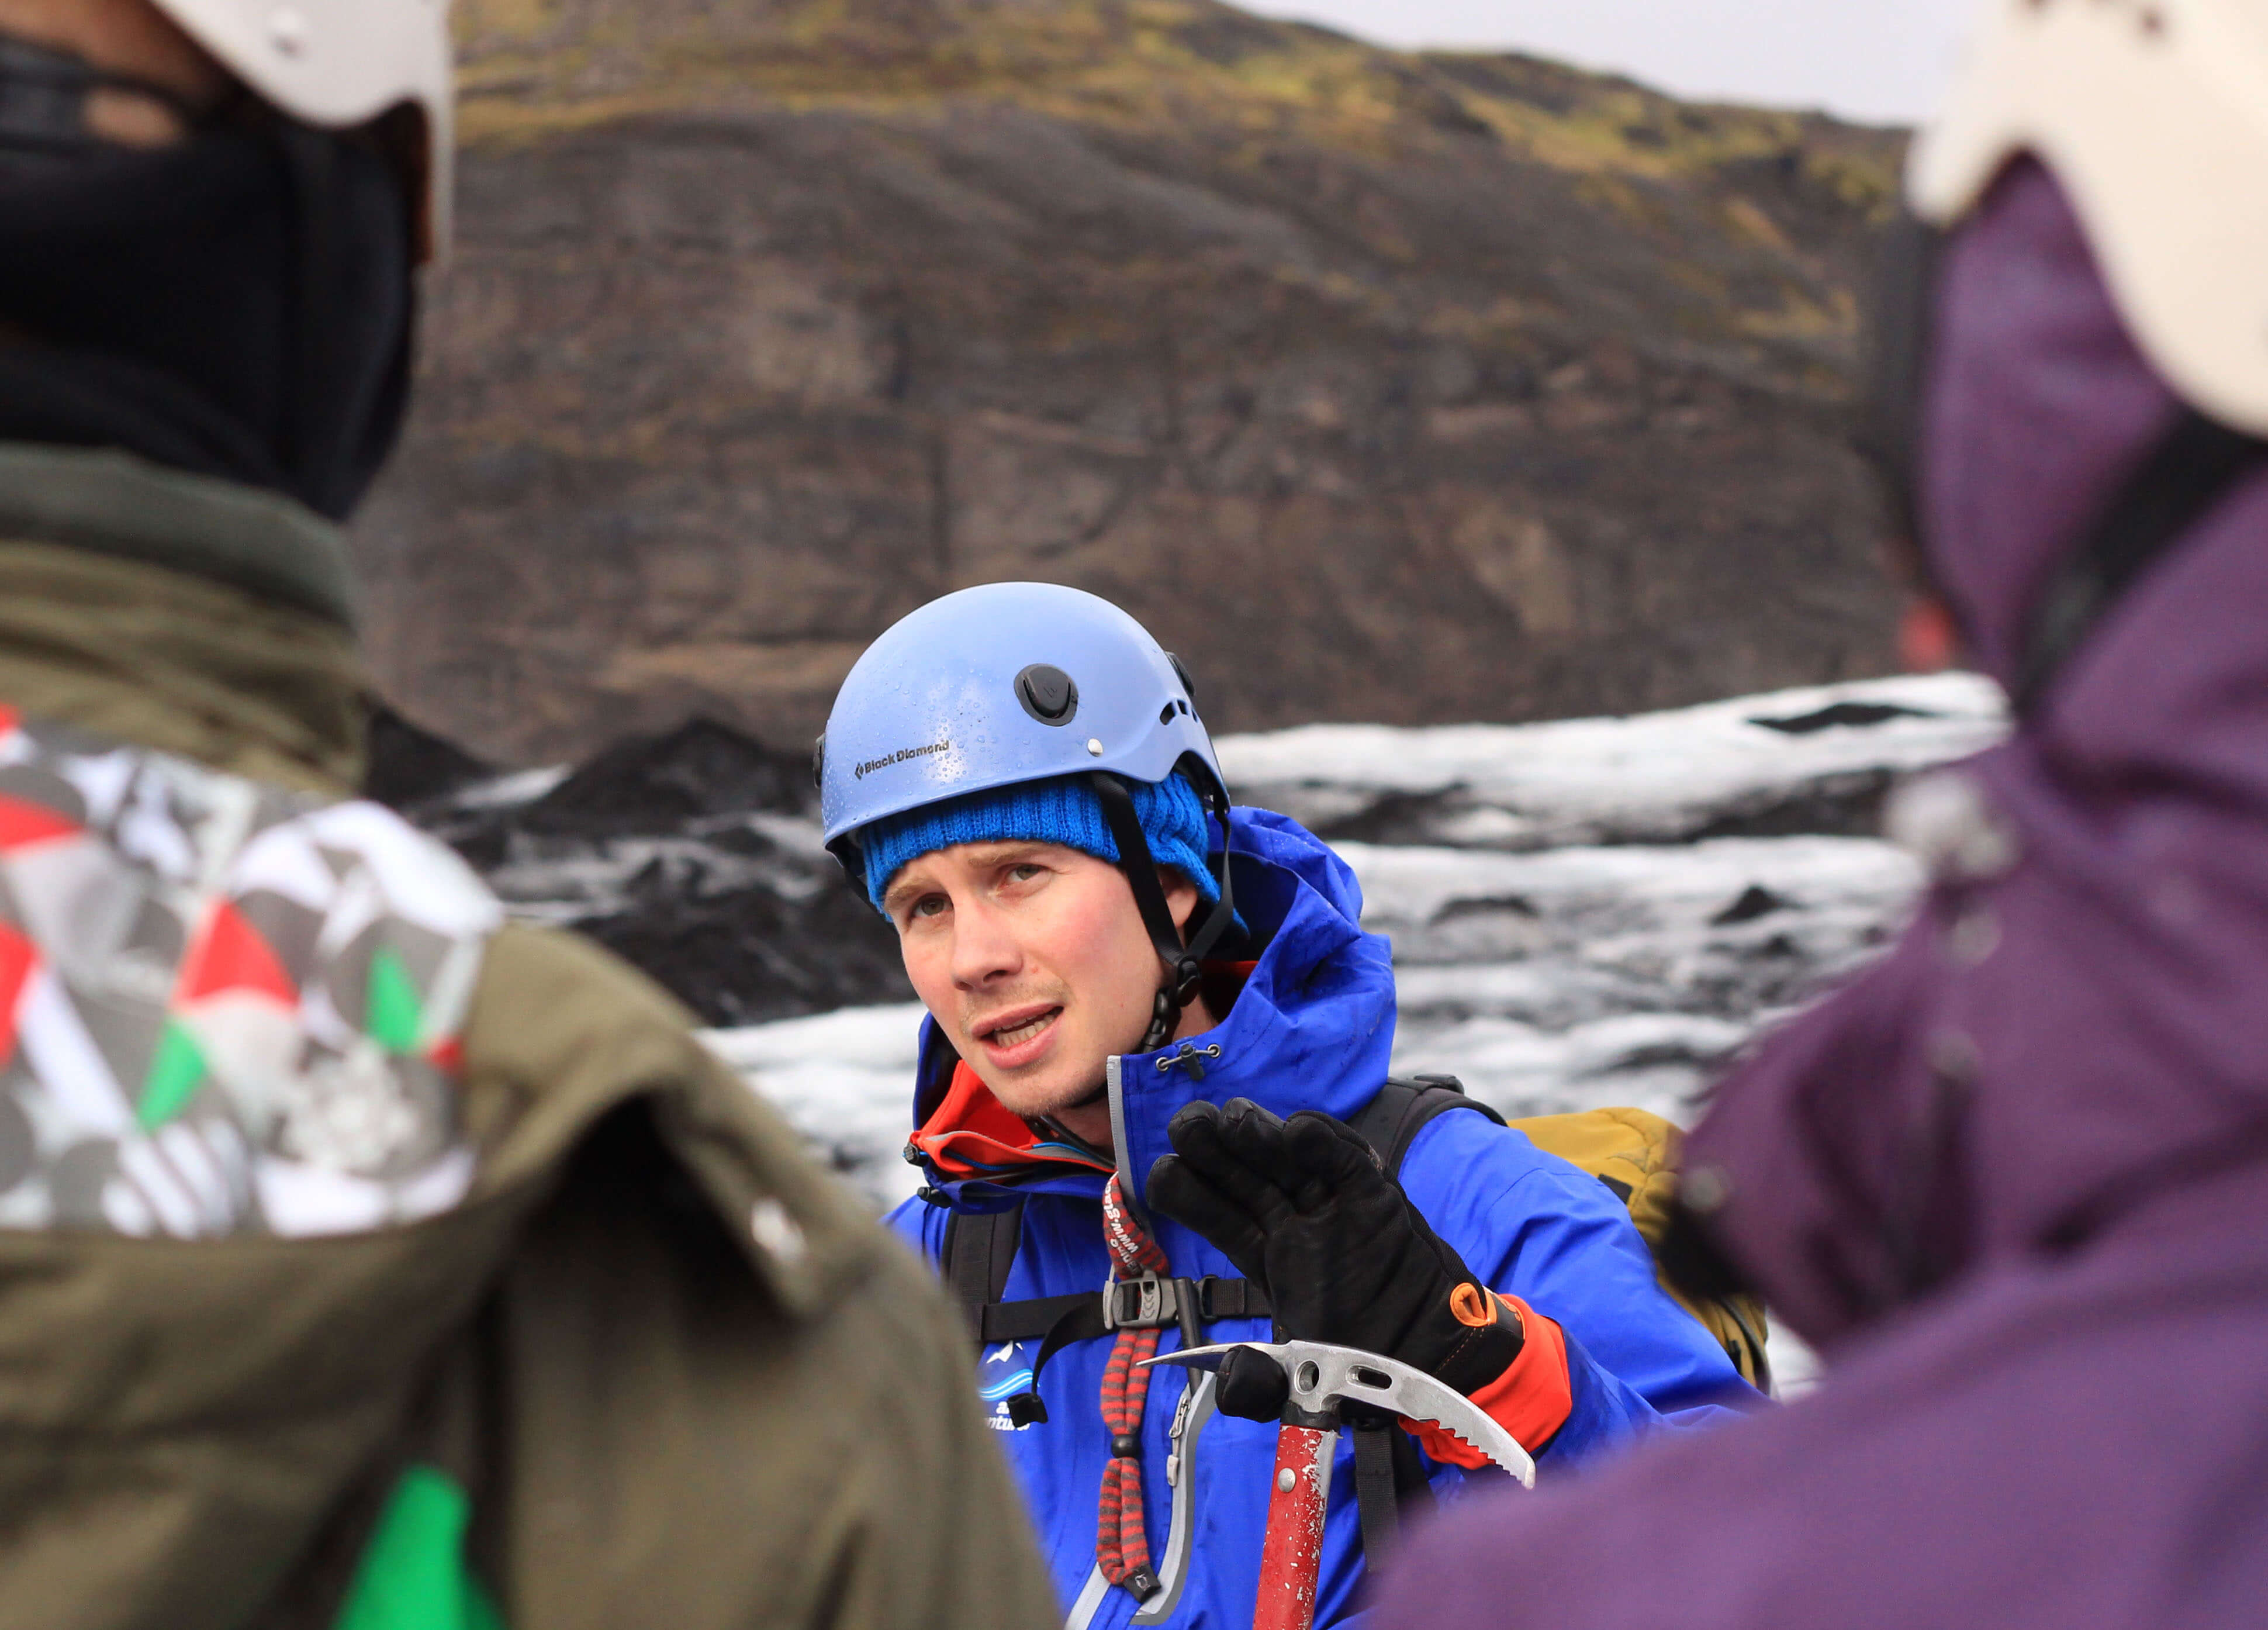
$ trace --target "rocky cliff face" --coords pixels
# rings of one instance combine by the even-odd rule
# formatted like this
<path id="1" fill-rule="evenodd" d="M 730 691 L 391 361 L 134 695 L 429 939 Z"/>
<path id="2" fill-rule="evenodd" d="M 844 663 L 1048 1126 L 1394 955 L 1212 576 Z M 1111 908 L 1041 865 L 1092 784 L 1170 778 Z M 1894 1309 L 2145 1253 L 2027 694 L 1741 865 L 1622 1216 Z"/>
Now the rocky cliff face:
<path id="1" fill-rule="evenodd" d="M 781 743 L 808 740 L 856 653 L 897 615 L 947 589 L 1006 577 L 1066 580 L 1118 599 L 1190 661 L 1216 729 L 1352 718 L 1403 724 L 1631 710 L 1884 669 L 1890 608 L 1873 563 L 1874 511 L 1843 432 L 1866 240 L 1890 200 L 1897 137 L 1796 116 L 1698 107 L 1519 57 L 1396 55 L 1199 1 L 460 0 L 468 69 L 459 252 L 431 290 L 421 398 L 401 456 L 359 527 L 380 680 L 408 712 L 503 761 L 556 759 L 703 711 Z"/>

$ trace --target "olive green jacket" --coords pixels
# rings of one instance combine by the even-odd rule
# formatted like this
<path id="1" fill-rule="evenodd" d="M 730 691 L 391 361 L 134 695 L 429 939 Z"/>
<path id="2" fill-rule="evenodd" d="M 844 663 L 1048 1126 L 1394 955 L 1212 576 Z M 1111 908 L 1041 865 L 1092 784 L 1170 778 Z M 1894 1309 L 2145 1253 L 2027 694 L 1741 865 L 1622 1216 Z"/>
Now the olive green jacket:
<path id="1" fill-rule="evenodd" d="M 792 1129 L 696 1043 L 684 1012 L 641 977 L 572 936 L 508 928 L 491 944 L 465 1035 L 463 1111 L 482 1157 L 464 1204 L 416 1226 L 355 1236 L 173 1243 L 87 1234 L 0 1232 L 0 1625 L 94 1630 L 469 1630 L 502 1622 L 515 1630 L 740 1630 L 777 1626 L 1040 1627 L 1058 1617 L 1003 1463 L 979 1417 L 965 1342 L 929 1275 L 802 1154 Z M 357 771 L 362 697 L 334 535 L 295 505 L 111 456 L 0 447 L 0 704 L 281 785 L 344 793 Z"/>

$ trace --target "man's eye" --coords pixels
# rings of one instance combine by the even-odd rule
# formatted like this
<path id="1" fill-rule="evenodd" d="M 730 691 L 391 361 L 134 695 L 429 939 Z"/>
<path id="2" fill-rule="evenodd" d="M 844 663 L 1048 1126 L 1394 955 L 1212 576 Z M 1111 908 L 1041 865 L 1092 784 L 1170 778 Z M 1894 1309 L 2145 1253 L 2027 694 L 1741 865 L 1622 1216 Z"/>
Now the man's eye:
<path id="1" fill-rule="evenodd" d="M 933 918 L 941 914 L 948 904 L 944 896 L 932 895 L 920 898 L 909 908 L 909 916 L 913 918 Z"/>
<path id="2" fill-rule="evenodd" d="M 1011 881 L 1020 882 L 1027 881 L 1042 874 L 1046 868 L 1035 863 L 1025 863 L 1011 867 L 1008 874 Z"/>

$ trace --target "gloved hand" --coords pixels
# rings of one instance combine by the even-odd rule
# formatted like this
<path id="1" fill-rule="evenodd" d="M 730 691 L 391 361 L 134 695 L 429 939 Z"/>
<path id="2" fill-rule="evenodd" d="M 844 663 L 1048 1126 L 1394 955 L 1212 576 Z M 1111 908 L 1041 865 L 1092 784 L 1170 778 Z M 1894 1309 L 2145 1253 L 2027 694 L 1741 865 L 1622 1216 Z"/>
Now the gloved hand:
<path id="1" fill-rule="evenodd" d="M 1490 1295 L 1454 1250 L 1438 1237 L 1354 1129 L 1324 1113 L 1300 1110 L 1286 1122 L 1245 1099 L 1221 1105 L 1190 1103 L 1173 1117 L 1167 1132 L 1176 1153 L 1154 1162 L 1146 1186 L 1150 1207 L 1194 1229 L 1224 1252 L 1248 1280 L 1264 1286 L 1279 1327 L 1291 1338 L 1344 1346 L 1395 1357 L 1469 1395 L 1499 1377 L 1519 1354 L 1523 1339 L 1517 1316 Z M 1288 1389 L 1273 1363 L 1240 1364 L 1235 1353 L 1223 1365 L 1216 1395 L 1222 1412 L 1266 1420 L 1279 1415 Z"/>

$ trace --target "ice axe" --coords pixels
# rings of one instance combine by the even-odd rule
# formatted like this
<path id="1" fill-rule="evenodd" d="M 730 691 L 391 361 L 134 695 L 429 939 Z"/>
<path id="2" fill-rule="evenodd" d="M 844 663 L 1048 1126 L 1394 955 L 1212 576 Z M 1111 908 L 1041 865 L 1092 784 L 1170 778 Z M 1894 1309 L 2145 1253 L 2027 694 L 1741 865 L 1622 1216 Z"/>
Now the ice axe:
<path id="1" fill-rule="evenodd" d="M 1145 1361 L 1146 1365 L 1175 1365 L 1217 1372 L 1228 1354 L 1243 1346 L 1265 1354 L 1281 1368 L 1289 1383 L 1289 1398 L 1282 1415 L 1252 1630 L 1311 1630 L 1336 1435 L 1351 1404 L 1446 1428 L 1528 1486 L 1534 1486 L 1534 1461 L 1505 1428 L 1467 1398 L 1430 1375 L 1383 1355 L 1334 1346 L 1291 1340 L 1281 1344 L 1238 1343 L 1191 1348 Z"/>

